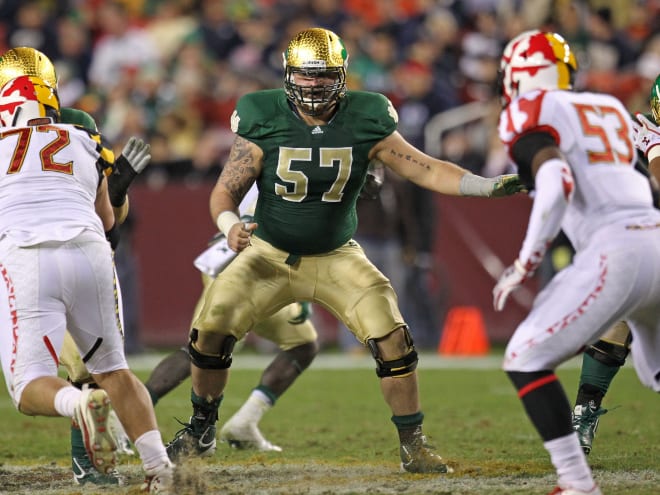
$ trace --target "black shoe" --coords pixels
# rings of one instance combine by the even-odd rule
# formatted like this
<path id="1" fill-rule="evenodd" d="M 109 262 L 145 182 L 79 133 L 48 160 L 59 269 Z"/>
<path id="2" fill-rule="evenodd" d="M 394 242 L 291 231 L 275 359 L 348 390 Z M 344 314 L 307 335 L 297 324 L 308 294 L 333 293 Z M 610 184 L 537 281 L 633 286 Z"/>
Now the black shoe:
<path id="1" fill-rule="evenodd" d="M 216 450 L 216 428 L 215 423 L 205 426 L 200 424 L 200 428 L 195 428 L 195 418 L 191 416 L 190 423 L 181 423 L 184 427 L 176 433 L 174 439 L 166 445 L 167 453 L 172 462 L 184 456 L 210 456 L 214 454 Z M 196 432 L 201 430 L 201 434 Z"/>

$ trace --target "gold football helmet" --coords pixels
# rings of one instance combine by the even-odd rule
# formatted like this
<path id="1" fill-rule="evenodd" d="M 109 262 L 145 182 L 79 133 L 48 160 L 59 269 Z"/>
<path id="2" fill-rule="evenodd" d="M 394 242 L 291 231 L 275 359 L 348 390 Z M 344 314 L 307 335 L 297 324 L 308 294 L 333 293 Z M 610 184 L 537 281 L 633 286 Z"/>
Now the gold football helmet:
<path id="1" fill-rule="evenodd" d="M 329 109 L 346 94 L 346 70 L 348 58 L 348 53 L 341 39 L 332 31 L 321 28 L 312 28 L 301 31 L 291 40 L 283 54 L 283 59 L 285 70 L 285 79 L 284 86 L 288 99 L 302 112 L 309 115 L 321 115 Z M 332 78 L 334 83 L 327 85 L 299 85 L 294 82 L 294 74 L 301 74 L 306 77 L 315 77 Z"/>
<path id="2" fill-rule="evenodd" d="M 54 66 L 48 57 L 40 51 L 30 47 L 16 47 L 5 52 L 0 58 L 0 87 L 2 87 L 11 80 L 23 75 L 40 77 L 53 88 L 57 88 L 57 78 Z"/>
<path id="3" fill-rule="evenodd" d="M 46 117 L 52 118 L 58 123 L 60 116 L 60 104 L 56 90 L 47 82 L 39 77 L 22 75 L 9 81 L 0 90 L 0 126 L 7 127 L 21 127 L 29 125 L 31 120 Z"/>

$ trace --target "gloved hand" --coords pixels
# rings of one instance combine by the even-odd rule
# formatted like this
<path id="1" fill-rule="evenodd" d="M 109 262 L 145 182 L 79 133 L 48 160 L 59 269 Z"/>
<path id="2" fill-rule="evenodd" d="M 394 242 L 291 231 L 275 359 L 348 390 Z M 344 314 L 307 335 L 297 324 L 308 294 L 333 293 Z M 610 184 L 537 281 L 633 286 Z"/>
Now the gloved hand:
<path id="1" fill-rule="evenodd" d="M 112 206 L 119 207 L 124 204 L 128 188 L 133 180 L 149 163 L 151 159 L 150 146 L 141 139 L 137 137 L 131 137 L 123 148 L 122 152 L 115 161 L 115 168 L 112 174 L 108 178 L 108 190 Z"/>
<path id="2" fill-rule="evenodd" d="M 494 178 L 495 182 L 490 197 L 503 197 L 526 191 L 526 188 L 520 180 L 519 174 L 508 174 L 506 175 L 501 175 Z"/>
<path id="3" fill-rule="evenodd" d="M 656 146 L 660 146 L 660 127 L 648 119 L 641 113 L 635 113 L 636 121 L 633 120 L 633 126 L 634 144 L 650 160 L 655 156 L 660 156 L 660 147 L 656 149 Z"/>
<path id="4" fill-rule="evenodd" d="M 120 156 L 124 157 L 134 172 L 138 175 L 147 166 L 151 159 L 150 150 L 150 145 L 146 143 L 141 139 L 134 136 L 128 139 L 128 141 L 124 147 Z"/>
<path id="5" fill-rule="evenodd" d="M 500 277 L 496 285 L 493 289 L 493 303 L 495 311 L 501 311 L 504 307 L 510 293 L 519 287 L 534 274 L 531 272 L 527 271 L 520 261 L 516 259 L 513 264 L 506 269 Z"/>
<path id="6" fill-rule="evenodd" d="M 384 169 L 384 165 L 379 160 L 372 160 L 369 165 L 365 182 L 360 192 L 359 197 L 361 199 L 373 200 L 377 198 L 383 185 L 385 172 Z"/>
<path id="7" fill-rule="evenodd" d="M 462 176 L 460 183 L 460 192 L 463 196 L 480 197 L 503 197 L 526 191 L 524 184 L 522 183 L 518 174 L 512 174 L 502 175 L 491 178 L 487 178 L 470 173 L 467 173 Z"/>
<path id="8" fill-rule="evenodd" d="M 291 325 L 298 325 L 304 323 L 311 316 L 312 312 L 312 308 L 309 302 L 299 302 L 300 309 L 300 313 L 296 316 L 288 321 Z"/>

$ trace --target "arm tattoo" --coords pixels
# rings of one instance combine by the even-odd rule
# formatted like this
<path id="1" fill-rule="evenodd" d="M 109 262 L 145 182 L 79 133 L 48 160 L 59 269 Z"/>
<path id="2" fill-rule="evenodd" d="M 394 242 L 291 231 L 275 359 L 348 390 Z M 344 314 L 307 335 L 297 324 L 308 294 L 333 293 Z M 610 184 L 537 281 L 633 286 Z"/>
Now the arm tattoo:
<path id="1" fill-rule="evenodd" d="M 389 154 L 393 157 L 399 160 L 403 160 L 426 169 L 430 169 L 431 168 L 430 164 L 425 161 L 421 161 L 415 158 L 408 154 L 403 154 L 399 152 L 392 148 L 389 150 Z"/>
<path id="2" fill-rule="evenodd" d="M 253 153 L 252 143 L 242 137 L 237 136 L 231 148 L 228 160 L 224 166 L 219 180 L 226 188 L 230 193 L 236 204 L 238 205 L 258 176 L 257 160 Z"/>

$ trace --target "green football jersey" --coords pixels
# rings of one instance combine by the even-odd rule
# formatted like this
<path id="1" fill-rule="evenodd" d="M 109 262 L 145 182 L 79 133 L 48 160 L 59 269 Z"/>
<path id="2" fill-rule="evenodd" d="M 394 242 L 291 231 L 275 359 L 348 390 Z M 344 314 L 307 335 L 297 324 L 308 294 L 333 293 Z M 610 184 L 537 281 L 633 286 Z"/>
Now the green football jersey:
<path id="1" fill-rule="evenodd" d="M 232 128 L 237 134 L 259 146 L 264 154 L 262 171 L 257 180 L 259 194 L 254 217 L 259 226 L 255 234 L 278 248 L 295 255 L 304 255 L 328 252 L 342 245 L 352 237 L 357 227 L 356 202 L 366 177 L 369 161 L 368 154 L 375 144 L 396 131 L 397 115 L 390 101 L 381 94 L 357 91 L 348 92 L 340 101 L 335 117 L 325 125 L 308 125 L 300 119 L 290 106 L 283 89 L 260 91 L 245 95 L 238 102 L 232 121 Z"/>
<path id="2" fill-rule="evenodd" d="M 81 110 L 68 107 L 64 107 L 60 109 L 60 120 L 62 123 L 78 125 L 90 130 L 94 131 L 98 130 L 94 119 L 87 113 Z"/>

